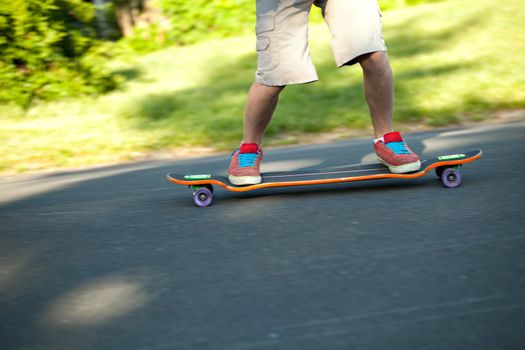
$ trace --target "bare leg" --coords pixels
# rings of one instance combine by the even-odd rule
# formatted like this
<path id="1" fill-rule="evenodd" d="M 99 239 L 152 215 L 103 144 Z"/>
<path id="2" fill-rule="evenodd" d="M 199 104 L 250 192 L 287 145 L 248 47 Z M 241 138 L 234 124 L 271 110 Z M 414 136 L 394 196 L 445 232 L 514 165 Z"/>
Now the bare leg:
<path id="1" fill-rule="evenodd" d="M 261 146 L 264 133 L 271 119 L 277 105 L 280 92 L 284 89 L 284 86 L 267 86 L 256 83 L 253 83 L 248 93 L 247 101 L 244 112 L 244 143 L 255 143 Z"/>
<path id="2" fill-rule="evenodd" d="M 384 134 L 392 131 L 392 118 L 394 101 L 393 84 L 393 75 L 386 52 L 374 52 L 374 53 L 363 55 L 359 61 L 364 73 L 364 80 L 365 96 L 371 116 L 374 132 L 374 138 L 382 137 Z"/>

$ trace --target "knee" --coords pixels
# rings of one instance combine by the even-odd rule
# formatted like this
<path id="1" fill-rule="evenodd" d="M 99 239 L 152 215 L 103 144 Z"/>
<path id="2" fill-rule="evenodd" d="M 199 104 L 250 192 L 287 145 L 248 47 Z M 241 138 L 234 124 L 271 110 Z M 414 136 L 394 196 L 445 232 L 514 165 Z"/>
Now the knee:
<path id="1" fill-rule="evenodd" d="M 254 88 L 257 92 L 262 93 L 266 95 L 272 96 L 278 96 L 282 90 L 286 87 L 286 85 L 280 86 L 275 86 L 263 85 L 255 82 L 252 87 L 253 90 Z"/>
<path id="2" fill-rule="evenodd" d="M 283 91 L 286 86 L 287 85 L 282 85 L 284 86 L 275 86 L 271 87 L 275 89 L 273 90 L 278 94 Z"/>
<path id="3" fill-rule="evenodd" d="M 386 71 L 390 70 L 390 66 L 388 58 L 386 52 L 378 51 L 380 52 L 375 52 L 367 54 L 361 56 L 358 61 L 365 73 L 377 74 L 381 74 Z"/>

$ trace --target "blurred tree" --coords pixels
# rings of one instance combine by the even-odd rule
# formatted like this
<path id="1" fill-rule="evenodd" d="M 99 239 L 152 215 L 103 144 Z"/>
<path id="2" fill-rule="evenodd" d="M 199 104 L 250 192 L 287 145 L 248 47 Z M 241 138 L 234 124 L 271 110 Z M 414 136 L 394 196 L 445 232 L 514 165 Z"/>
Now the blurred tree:
<path id="1" fill-rule="evenodd" d="M 154 23 L 160 20 L 161 18 L 160 12 L 152 0 L 114 0 L 116 12 L 117 21 L 123 36 L 128 37 L 134 34 L 134 28 L 138 26 L 143 27 Z M 97 0 L 101 2 L 105 0 Z"/>
<path id="2" fill-rule="evenodd" d="M 120 41 L 119 46 L 122 48 L 129 48 L 137 52 L 149 52 L 163 47 L 168 43 L 167 36 L 170 26 L 170 22 L 163 13 L 157 4 L 157 0 L 113 0 L 115 16 L 121 33 L 124 38 Z"/>
<path id="3" fill-rule="evenodd" d="M 104 71 L 100 53 L 94 52 L 98 45 L 92 23 L 95 13 L 94 5 L 80 0 L 12 0 L 0 2 L 0 84 L 0 103 L 13 102 L 27 108 L 35 99 L 51 99 L 87 93 L 94 93 L 109 90 L 115 86 L 115 82 L 109 73 Z"/>
<path id="4" fill-rule="evenodd" d="M 110 24 L 107 17 L 106 12 L 107 12 L 106 5 L 106 1 L 104 0 L 94 0 L 93 3 L 95 4 L 96 12 L 96 16 L 97 24 L 99 29 L 100 35 L 103 38 L 109 38 L 111 34 L 110 35 L 111 31 Z"/>
<path id="5" fill-rule="evenodd" d="M 169 19 L 171 23 L 169 31 L 169 41 L 181 44 L 187 44 L 211 37 L 222 37 L 236 35 L 253 29 L 255 22 L 255 1 L 251 0 L 195 0 L 191 1 L 181 0 L 161 0 L 161 6 L 164 13 Z"/>

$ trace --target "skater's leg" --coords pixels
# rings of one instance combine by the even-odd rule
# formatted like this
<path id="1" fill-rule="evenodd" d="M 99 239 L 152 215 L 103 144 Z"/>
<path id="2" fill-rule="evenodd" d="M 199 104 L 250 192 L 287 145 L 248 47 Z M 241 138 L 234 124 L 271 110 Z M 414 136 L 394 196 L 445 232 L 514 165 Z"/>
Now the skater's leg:
<path id="1" fill-rule="evenodd" d="M 277 105 L 280 93 L 284 88 L 284 86 L 267 86 L 254 82 L 249 90 L 244 112 L 244 134 L 243 143 L 253 143 L 261 146 L 264 133 L 271 119 Z"/>

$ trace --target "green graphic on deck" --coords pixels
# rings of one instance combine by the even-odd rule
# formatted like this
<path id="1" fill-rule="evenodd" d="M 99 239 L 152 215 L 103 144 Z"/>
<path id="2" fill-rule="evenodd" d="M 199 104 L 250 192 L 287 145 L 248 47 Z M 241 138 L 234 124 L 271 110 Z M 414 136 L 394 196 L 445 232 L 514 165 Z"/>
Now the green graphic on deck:
<path id="1" fill-rule="evenodd" d="M 440 160 L 452 160 L 465 158 L 465 154 L 452 154 L 454 155 L 450 155 L 438 156 L 437 158 Z"/>
<path id="2" fill-rule="evenodd" d="M 209 174 L 202 174 L 200 175 L 186 175 L 183 177 L 187 180 L 204 180 L 209 179 L 213 176 Z"/>

